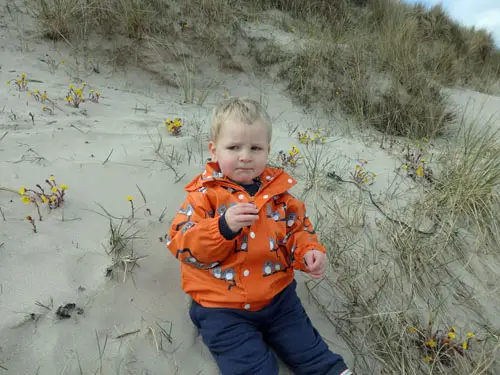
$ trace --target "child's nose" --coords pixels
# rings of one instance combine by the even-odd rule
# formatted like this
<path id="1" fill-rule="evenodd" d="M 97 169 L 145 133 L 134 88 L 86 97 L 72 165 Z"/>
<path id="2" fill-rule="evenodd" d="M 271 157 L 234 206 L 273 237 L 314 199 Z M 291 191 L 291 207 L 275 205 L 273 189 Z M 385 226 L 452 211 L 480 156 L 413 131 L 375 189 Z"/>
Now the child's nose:
<path id="1" fill-rule="evenodd" d="M 245 162 L 247 162 L 251 160 L 251 157 L 249 152 L 247 151 L 242 151 L 240 154 L 240 161 Z"/>

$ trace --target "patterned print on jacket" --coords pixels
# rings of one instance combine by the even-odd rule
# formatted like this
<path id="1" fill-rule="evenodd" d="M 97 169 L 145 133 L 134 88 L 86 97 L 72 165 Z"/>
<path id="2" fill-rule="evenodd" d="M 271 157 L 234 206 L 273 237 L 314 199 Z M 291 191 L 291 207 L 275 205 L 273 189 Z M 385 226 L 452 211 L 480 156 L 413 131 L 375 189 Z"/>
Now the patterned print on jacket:
<path id="1" fill-rule="evenodd" d="M 185 292 L 189 294 L 199 303 L 207 307 L 228 307 L 255 310 L 263 307 L 293 280 L 293 270 L 307 271 L 303 259 L 306 252 L 314 248 L 325 253 L 324 247 L 319 244 L 311 222 L 307 216 L 304 204 L 288 192 L 297 182 L 281 169 L 267 167 L 260 177 L 261 185 L 260 190 L 252 197 L 243 188 L 223 176 L 216 163 L 209 162 L 206 166 L 206 170 L 191 181 L 185 188 L 187 196 L 174 219 L 170 228 L 167 246 L 173 255 L 181 261 L 182 285 Z M 249 227 L 244 228 L 235 238 L 228 240 L 220 233 L 219 220 L 229 207 L 237 204 L 253 202 L 259 210 L 259 219 Z"/>

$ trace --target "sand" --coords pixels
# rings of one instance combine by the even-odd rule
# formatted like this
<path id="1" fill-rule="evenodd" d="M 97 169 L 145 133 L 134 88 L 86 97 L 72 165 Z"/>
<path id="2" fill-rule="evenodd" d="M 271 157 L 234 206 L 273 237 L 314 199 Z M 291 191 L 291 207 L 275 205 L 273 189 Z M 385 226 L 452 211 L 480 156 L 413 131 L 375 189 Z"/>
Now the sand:
<path id="1" fill-rule="evenodd" d="M 378 174 L 375 193 L 384 191 L 392 179 L 400 159 L 378 147 L 372 134 L 346 135 L 343 117 L 333 118 L 307 113 L 293 102 L 279 83 L 255 77 L 248 72 L 222 72 L 207 63 L 202 72 L 216 80 L 203 106 L 183 103 L 182 90 L 161 84 L 155 75 L 133 68 L 118 70 L 105 62 L 105 56 L 92 56 L 93 61 L 101 61 L 99 75 L 80 59 L 79 76 L 91 88 L 103 92 L 99 104 L 87 101 L 76 108 L 66 105 L 64 98 L 71 84 L 80 85 L 72 76 L 76 62 L 70 48 L 62 42 L 56 44 L 40 39 L 30 23 L 22 33 L 16 20 L 8 18 L 2 4 L 0 27 L 0 138 L 0 186 L 16 191 L 22 186 L 33 188 L 53 175 L 57 183 L 68 185 L 64 206 L 51 211 L 45 206 L 41 207 L 42 222 L 32 204 L 24 205 L 17 193 L 0 190 L 0 207 L 5 218 L 0 220 L 0 374 L 136 374 L 217 374 L 214 362 L 198 336 L 187 314 L 188 300 L 180 288 L 179 265 L 160 239 L 168 230 L 170 221 L 184 198 L 183 186 L 199 173 L 206 158 L 208 123 L 211 109 L 225 94 L 258 97 L 264 92 L 269 111 L 275 122 L 272 153 L 288 149 L 298 141 L 289 131 L 291 126 L 329 128 L 324 154 L 335 158 L 333 166 L 344 173 L 353 168 L 359 158 L 369 160 L 370 170 Z M 141 236 L 132 243 L 139 266 L 125 276 L 117 270 L 112 278 L 105 274 L 112 261 L 109 251 L 109 221 L 98 203 L 117 218 L 130 216 L 129 194 L 133 197 L 136 211 L 133 219 L 123 220 L 122 225 Z M 352 354 L 309 298 L 303 282 L 308 277 L 297 273 L 300 296 L 315 325 L 333 349 L 351 362 Z M 56 103 L 53 114 L 42 110 L 42 104 L 5 82 L 23 73 L 30 79 L 29 90 L 46 90 L 49 98 Z M 181 158 L 175 166 L 181 178 L 177 181 L 175 175 L 153 152 L 161 134 L 165 153 L 174 150 Z M 185 122 L 182 137 L 171 137 L 164 125 L 164 120 L 179 117 Z M 56 313 L 59 307 L 70 303 L 77 305 L 69 318 L 60 319 Z M 46 59 L 46 54 L 65 63 L 52 72 L 40 58 Z M 471 92 L 455 92 L 458 102 L 463 105 Z M 36 219 L 37 234 L 25 218 L 28 214 Z M 190 147 L 194 150 L 190 160 L 186 150 Z M 171 340 L 161 333 L 162 328 L 171 335 Z M 260 29 L 259 38 L 271 31 Z M 144 202 L 138 186 L 146 196 Z"/>

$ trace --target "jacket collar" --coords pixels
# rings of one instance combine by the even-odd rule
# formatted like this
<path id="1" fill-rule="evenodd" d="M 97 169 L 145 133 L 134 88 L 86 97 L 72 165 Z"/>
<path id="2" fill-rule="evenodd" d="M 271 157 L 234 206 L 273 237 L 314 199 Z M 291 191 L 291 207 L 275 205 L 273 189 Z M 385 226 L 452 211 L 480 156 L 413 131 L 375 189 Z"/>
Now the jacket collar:
<path id="1" fill-rule="evenodd" d="M 207 162 L 204 172 L 195 177 L 194 179 L 185 186 L 185 191 L 190 192 L 195 191 L 201 188 L 218 185 L 230 187 L 236 190 L 245 190 L 240 185 L 230 180 L 221 173 L 218 163 L 214 162 Z M 263 172 L 260 176 L 262 187 L 258 194 L 264 191 L 269 195 L 274 195 L 281 194 L 297 184 L 296 180 L 287 173 L 283 169 L 266 166 Z"/>

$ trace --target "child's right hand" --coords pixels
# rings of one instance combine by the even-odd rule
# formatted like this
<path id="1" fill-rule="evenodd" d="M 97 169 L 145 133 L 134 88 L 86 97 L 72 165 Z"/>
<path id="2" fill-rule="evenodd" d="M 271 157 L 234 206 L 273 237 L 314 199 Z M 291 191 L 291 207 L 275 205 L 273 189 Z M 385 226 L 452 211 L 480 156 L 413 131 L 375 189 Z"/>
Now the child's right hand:
<path id="1" fill-rule="evenodd" d="M 227 209 L 225 216 L 226 222 L 230 229 L 236 234 L 241 228 L 252 225 L 258 218 L 258 210 L 254 204 L 250 203 L 241 203 Z"/>

